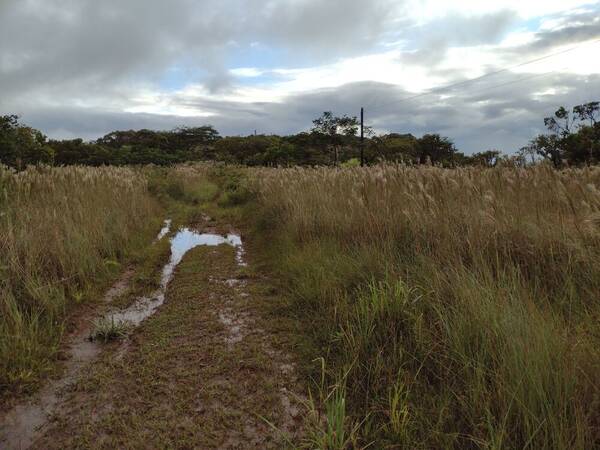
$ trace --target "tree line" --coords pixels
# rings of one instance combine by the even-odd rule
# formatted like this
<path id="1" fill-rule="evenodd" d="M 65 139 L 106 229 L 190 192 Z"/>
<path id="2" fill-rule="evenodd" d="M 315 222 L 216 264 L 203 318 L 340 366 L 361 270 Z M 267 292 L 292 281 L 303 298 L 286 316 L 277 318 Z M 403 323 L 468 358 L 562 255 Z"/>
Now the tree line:
<path id="1" fill-rule="evenodd" d="M 48 139 L 40 131 L 21 123 L 16 115 L 0 116 L 0 163 L 19 169 L 39 163 L 54 165 L 139 165 L 146 164 L 169 165 L 183 162 L 209 160 L 253 166 L 329 165 L 356 165 L 360 162 L 361 144 L 366 164 L 372 164 L 383 161 L 392 161 L 419 164 L 433 164 L 448 167 L 475 165 L 491 167 L 499 164 L 526 165 L 547 158 L 556 168 L 569 165 L 597 164 L 600 160 L 600 143 L 599 102 L 591 102 L 575 107 L 570 111 L 563 107 L 559 108 L 553 116 L 543 119 L 548 132 L 538 136 L 514 155 L 505 155 L 494 149 L 467 155 L 457 150 L 452 140 L 437 134 L 427 134 L 419 138 L 409 134 L 390 133 L 376 136 L 370 127 L 365 127 L 365 140 L 361 141 L 359 135 L 359 123 L 356 117 L 335 115 L 331 112 L 325 112 L 314 121 L 310 131 L 287 136 L 267 135 L 234 136 L 224 137 L 211 125 L 196 127 L 179 127 L 169 131 L 138 130 L 115 131 L 89 143 L 81 139 L 59 140 Z"/>

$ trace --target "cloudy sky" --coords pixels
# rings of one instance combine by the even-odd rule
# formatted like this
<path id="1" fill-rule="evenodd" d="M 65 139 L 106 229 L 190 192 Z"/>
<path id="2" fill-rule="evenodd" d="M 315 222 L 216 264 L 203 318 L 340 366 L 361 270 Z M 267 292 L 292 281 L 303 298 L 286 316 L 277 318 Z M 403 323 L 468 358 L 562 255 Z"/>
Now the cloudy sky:
<path id="1" fill-rule="evenodd" d="M 224 135 L 245 135 L 255 132 L 284 134 L 307 130 L 321 111 L 332 110 L 339 114 L 358 115 L 361 105 L 366 108 L 366 121 L 379 132 L 441 133 L 452 138 L 465 153 L 495 148 L 511 153 L 543 129 L 543 118 L 561 105 L 569 106 L 600 99 L 600 1 L 576 0 L 369 0 L 0 0 L 0 114 L 17 113 L 26 122 L 52 137 L 93 139 L 115 129 L 168 129 L 181 125 L 213 124 Z"/>

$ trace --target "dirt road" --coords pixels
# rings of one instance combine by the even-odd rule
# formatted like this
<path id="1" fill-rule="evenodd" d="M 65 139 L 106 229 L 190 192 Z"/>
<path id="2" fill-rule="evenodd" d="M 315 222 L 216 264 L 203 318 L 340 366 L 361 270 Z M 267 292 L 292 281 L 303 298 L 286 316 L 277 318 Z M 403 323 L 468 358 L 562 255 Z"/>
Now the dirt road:
<path id="1" fill-rule="evenodd" d="M 2 448 L 66 449 L 71 448 L 220 448 L 225 449 L 284 448 L 297 441 L 301 433 L 303 410 L 297 394 L 303 391 L 298 382 L 288 339 L 268 313 L 268 303 L 273 300 L 268 284 L 245 263 L 241 242 L 226 234 L 221 238 L 211 230 L 212 241 L 208 244 L 198 243 L 196 236 L 207 230 L 187 230 L 193 244 L 190 250 L 180 254 L 171 277 L 164 282 L 163 303 L 153 305 L 153 314 L 146 318 L 125 339 L 106 344 L 89 362 L 81 363 L 76 375 L 57 384 L 52 402 L 31 425 L 34 429 L 4 429 Z M 164 237 L 174 242 L 178 235 L 172 232 Z"/>

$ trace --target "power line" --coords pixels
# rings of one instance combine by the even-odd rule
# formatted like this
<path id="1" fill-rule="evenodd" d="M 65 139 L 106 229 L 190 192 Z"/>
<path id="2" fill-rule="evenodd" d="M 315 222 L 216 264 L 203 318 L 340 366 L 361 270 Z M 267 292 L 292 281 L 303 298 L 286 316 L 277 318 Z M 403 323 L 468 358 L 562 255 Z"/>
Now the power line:
<path id="1" fill-rule="evenodd" d="M 481 89 L 469 92 L 472 93 L 484 92 L 508 85 L 513 84 L 531 79 L 537 78 L 545 76 L 550 75 L 558 71 L 568 68 L 568 66 L 564 66 L 559 69 L 554 69 L 546 72 L 535 74 L 506 82 L 494 85 Z"/>
<path id="2" fill-rule="evenodd" d="M 474 78 L 465 80 L 429 90 L 429 91 L 417 94 L 411 96 L 377 105 L 373 107 L 377 109 L 392 104 L 401 103 L 418 98 L 430 95 L 446 90 L 481 80 L 482 79 L 502 73 L 537 62 L 573 51 L 587 45 L 592 45 L 600 42 L 600 39 L 596 39 L 591 41 L 540 57 L 494 71 L 482 75 Z M 511 81 L 507 83 L 491 87 L 488 89 L 493 89 L 507 84 L 511 84 L 538 76 L 548 75 L 556 70 L 552 70 L 541 74 L 537 74 L 533 76 Z"/>

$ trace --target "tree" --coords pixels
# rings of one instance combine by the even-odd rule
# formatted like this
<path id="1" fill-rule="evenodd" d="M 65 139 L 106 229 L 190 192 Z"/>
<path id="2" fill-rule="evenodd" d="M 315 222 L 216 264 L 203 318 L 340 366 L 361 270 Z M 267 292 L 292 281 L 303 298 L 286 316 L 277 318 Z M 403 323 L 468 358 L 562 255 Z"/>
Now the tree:
<path id="1" fill-rule="evenodd" d="M 547 135 L 539 135 L 530 142 L 530 146 L 535 149 L 537 154 L 543 158 L 551 161 L 555 168 L 560 168 L 562 161 L 563 150 L 562 152 L 563 140 L 558 134 L 549 134 Z"/>
<path id="2" fill-rule="evenodd" d="M 14 115 L 6 115 L 0 117 L 0 162 L 1 162 L 7 165 L 15 167 L 18 156 L 16 132 L 18 125 L 18 116 Z"/>
<path id="3" fill-rule="evenodd" d="M 535 164 L 535 157 L 538 153 L 535 145 L 532 141 L 527 145 L 519 149 L 517 153 L 523 162 L 523 166 L 527 164 L 528 157 L 531 161 L 531 165 Z"/>
<path id="4" fill-rule="evenodd" d="M 439 163 L 449 165 L 454 165 L 454 156 L 456 152 L 453 142 L 446 137 L 442 137 L 438 134 L 427 134 L 418 140 L 418 156 L 420 165 L 428 162 L 428 160 L 433 164 Z"/>
<path id="5" fill-rule="evenodd" d="M 206 126 L 194 127 L 180 127 L 176 128 L 170 132 L 165 133 L 167 138 L 167 142 L 170 150 L 184 150 L 189 151 L 195 149 L 203 150 L 214 143 L 221 138 L 218 131 L 211 125 L 204 125 Z"/>
<path id="6" fill-rule="evenodd" d="M 596 156 L 598 145 L 598 136 L 596 132 L 597 117 L 600 113 L 600 102 L 595 101 L 575 106 L 571 113 L 561 106 L 552 117 L 544 118 L 544 124 L 551 133 L 538 136 L 532 140 L 527 148 L 534 149 L 537 154 L 552 161 L 553 165 L 558 168 L 562 165 L 562 161 L 565 160 L 572 164 L 578 164 L 585 163 L 592 164 Z M 576 131 L 574 127 L 575 121 L 584 122 L 589 121 L 589 125 L 580 123 Z"/>
<path id="7" fill-rule="evenodd" d="M 588 163 L 591 165 L 595 157 L 594 153 L 598 146 L 598 137 L 594 130 L 598 128 L 596 126 L 597 124 L 596 117 L 600 112 L 600 102 L 594 101 L 595 102 L 590 102 L 580 105 L 574 107 L 573 111 L 577 116 L 581 122 L 588 121 L 589 119 L 589 127 L 581 126 L 578 134 L 582 139 L 584 145 L 587 146 L 588 152 Z"/>
<path id="8" fill-rule="evenodd" d="M 579 120 L 583 122 L 589 120 L 590 122 L 590 127 L 593 127 L 596 123 L 596 117 L 600 112 L 600 102 L 596 101 L 591 102 L 576 106 L 573 109 L 574 114 L 576 114 Z"/>
<path id="9" fill-rule="evenodd" d="M 377 160 L 411 162 L 415 160 L 418 156 L 418 140 L 411 134 L 405 134 L 391 133 L 386 135 L 376 136 L 369 140 L 365 154 L 368 162 L 372 162 Z"/>
<path id="10" fill-rule="evenodd" d="M 360 124 L 357 118 L 345 115 L 341 117 L 336 116 L 330 111 L 326 111 L 321 116 L 313 121 L 312 133 L 323 135 L 327 138 L 328 148 L 334 155 L 334 164 L 337 165 L 339 161 L 339 155 L 341 148 L 348 139 L 348 137 L 356 137 Z"/>
<path id="11" fill-rule="evenodd" d="M 563 138 L 567 136 L 571 133 L 571 129 L 575 119 L 575 114 L 571 115 L 565 108 L 561 106 L 554 114 L 554 116 L 544 118 L 544 124 L 547 128 L 549 130 L 553 132 L 557 135 Z"/>
<path id="12" fill-rule="evenodd" d="M 216 159 L 226 162 L 239 164 L 252 165 L 260 165 L 263 158 L 268 149 L 277 143 L 280 138 L 277 136 L 254 135 L 245 137 L 236 136 L 232 137 L 226 137 L 217 141 L 215 144 Z"/>
<path id="13" fill-rule="evenodd" d="M 551 161 L 556 169 L 562 165 L 563 156 L 565 155 L 565 147 L 571 135 L 572 129 L 575 119 L 575 114 L 571 114 L 567 109 L 562 106 L 556 110 L 553 116 L 544 118 L 544 124 L 551 133 L 544 135 L 539 135 L 530 142 L 529 146 L 535 149 L 536 153 L 546 159 Z"/>
<path id="14" fill-rule="evenodd" d="M 501 152 L 497 150 L 488 150 L 484 152 L 479 152 L 472 155 L 472 160 L 475 164 L 487 167 L 495 167 L 501 159 Z"/>
<path id="15" fill-rule="evenodd" d="M 584 125 L 580 126 L 577 132 L 570 135 L 563 143 L 564 155 L 570 164 L 586 164 L 590 165 L 600 161 L 600 123 L 594 123 L 593 126 Z"/>
<path id="16" fill-rule="evenodd" d="M 301 132 L 295 135 L 285 137 L 284 139 L 295 147 L 295 157 L 294 161 L 296 164 L 309 165 L 325 165 L 330 163 L 329 155 L 322 150 L 328 146 L 328 137 L 318 133 Z"/>
<path id="17" fill-rule="evenodd" d="M 274 142 L 266 149 L 262 155 L 262 159 L 261 164 L 269 166 L 274 166 L 283 165 L 287 166 L 296 160 L 296 147 L 292 144 L 282 139 L 279 139 Z"/>
<path id="18" fill-rule="evenodd" d="M 54 155 L 52 148 L 47 145 L 46 138 L 41 132 L 33 128 L 18 123 L 18 116 L 14 115 L 6 115 L 0 117 L 0 162 L 16 168 L 20 170 L 29 165 L 41 163 L 51 163 Z"/>

